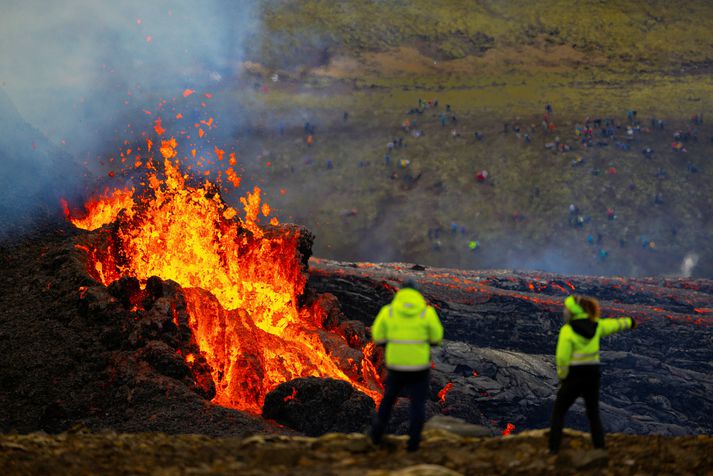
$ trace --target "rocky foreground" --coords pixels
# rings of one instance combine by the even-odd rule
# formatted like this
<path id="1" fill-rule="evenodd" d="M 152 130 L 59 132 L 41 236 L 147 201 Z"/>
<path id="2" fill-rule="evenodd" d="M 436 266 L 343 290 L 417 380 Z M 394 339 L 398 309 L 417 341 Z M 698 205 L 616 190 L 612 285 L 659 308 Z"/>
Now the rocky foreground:
<path id="1" fill-rule="evenodd" d="M 406 436 L 389 437 L 381 448 L 374 447 L 364 434 L 330 433 L 317 438 L 260 435 L 244 438 L 213 438 L 197 435 L 90 433 L 81 431 L 50 435 L 40 433 L 0 436 L 0 465 L 5 475 L 28 474 L 76 475 L 91 474 L 118 475 L 122 474 L 201 475 L 233 474 L 252 475 L 441 475 L 476 474 L 526 474 L 530 475 L 579 474 L 629 475 L 640 474 L 713 474 L 713 437 L 708 435 L 679 437 L 608 435 L 609 451 L 593 450 L 586 434 L 567 430 L 563 451 L 557 456 L 547 455 L 545 430 L 530 431 L 507 437 L 482 438 L 464 437 L 440 429 L 428 429 L 421 450 L 414 454 L 404 452 Z"/>

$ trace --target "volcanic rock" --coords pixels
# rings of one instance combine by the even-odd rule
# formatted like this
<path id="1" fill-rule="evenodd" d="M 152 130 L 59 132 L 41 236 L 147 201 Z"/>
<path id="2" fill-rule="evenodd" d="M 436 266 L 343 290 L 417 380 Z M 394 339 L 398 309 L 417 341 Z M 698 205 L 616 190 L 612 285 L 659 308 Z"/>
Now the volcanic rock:
<path id="1" fill-rule="evenodd" d="M 281 384 L 267 395 L 263 407 L 263 417 L 274 420 L 309 436 L 316 436 L 331 432 L 364 432 L 369 424 L 375 407 L 374 402 L 370 397 L 354 389 L 352 385 L 344 381 L 327 378 L 306 377 L 292 380 Z"/>
<path id="2" fill-rule="evenodd" d="M 239 435 L 288 431 L 265 423 L 261 418 L 210 404 L 209 400 L 215 393 L 213 380 L 188 327 L 184 296 L 176 283 L 152 280 L 151 291 L 137 291 L 129 279 L 114 287 L 119 299 L 105 287 L 88 278 L 84 251 L 75 247 L 75 238 L 81 243 L 83 234 L 68 238 L 59 234 L 44 234 L 2 248 L 0 265 L 6 272 L 0 276 L 0 340 L 3 350 L 0 354 L 0 404 L 3 410 L 0 420 L 0 430 L 25 432 L 39 430 L 58 432 L 79 424 L 93 430 L 109 428 L 122 431 L 196 432 L 212 435 Z M 161 295 L 149 310 L 127 308 L 145 293 L 156 296 Z M 190 353 L 197 355 L 190 367 L 182 356 Z"/>
<path id="3" fill-rule="evenodd" d="M 466 421 L 462 419 L 444 415 L 437 415 L 428 420 L 424 426 L 424 430 L 443 430 L 462 436 L 471 437 L 492 436 L 492 431 L 486 427 L 467 423 Z"/>
<path id="4" fill-rule="evenodd" d="M 428 415 L 445 414 L 501 432 L 510 423 L 518 429 L 548 426 L 557 385 L 554 356 L 557 334 L 562 323 L 561 310 L 564 297 L 574 292 L 595 296 L 601 300 L 603 317 L 633 316 L 640 325 L 637 329 L 607 338 L 602 343 L 602 369 L 601 410 L 604 427 L 609 431 L 645 434 L 653 433 L 675 435 L 713 432 L 713 381 L 709 378 L 713 371 L 713 281 L 705 279 L 569 277 L 556 274 L 499 270 L 475 271 L 430 268 L 415 270 L 408 264 L 345 263 L 312 258 L 309 286 L 317 292 L 333 294 L 338 298 L 347 319 L 359 320 L 369 327 L 380 308 L 391 300 L 396 289 L 406 280 L 414 280 L 427 298 L 436 307 L 445 329 L 444 346 L 432 351 L 431 393 L 427 408 Z M 579 429 L 589 430 L 583 406 L 578 402 L 570 410 L 567 423 Z M 392 429 L 400 433 L 407 431 L 407 405 L 398 404 L 393 415 Z"/>

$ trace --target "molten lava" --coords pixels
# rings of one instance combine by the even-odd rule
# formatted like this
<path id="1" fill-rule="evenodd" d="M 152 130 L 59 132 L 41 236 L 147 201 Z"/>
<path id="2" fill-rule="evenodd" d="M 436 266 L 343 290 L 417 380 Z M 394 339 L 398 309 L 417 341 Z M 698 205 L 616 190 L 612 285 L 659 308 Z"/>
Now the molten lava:
<path id="1" fill-rule="evenodd" d="M 445 404 L 445 400 L 447 395 L 451 390 L 453 388 L 453 384 L 452 382 L 448 382 L 445 387 L 444 387 L 437 393 L 438 397 L 441 404 Z"/>
<path id="2" fill-rule="evenodd" d="M 71 213 L 66 201 L 62 201 L 65 215 L 77 228 L 88 230 L 93 230 L 101 227 L 114 221 L 122 210 L 130 217 L 133 213 L 133 209 L 134 203 L 133 199 L 134 189 L 118 189 L 110 193 L 107 189 L 100 196 L 89 199 L 85 204 L 86 213 L 82 214 Z"/>
<path id="3" fill-rule="evenodd" d="M 299 308 L 298 302 L 306 283 L 297 246 L 299 235 L 285 227 L 262 228 L 260 219 L 270 214 L 269 206 L 262 204 L 258 187 L 241 200 L 244 210 L 244 219 L 237 218 L 237 211 L 223 203 L 216 187 L 206 180 L 201 186 L 189 186 L 177 163 L 177 144 L 174 138 L 162 141 L 159 150 L 164 159 L 162 176 L 153 168 L 148 170 L 147 193 L 135 198 L 132 191 L 116 191 L 88 201 L 86 217 L 68 217 L 76 226 L 92 230 L 119 218 L 106 251 L 88 250 L 91 273 L 106 286 L 125 275 L 135 277 L 144 283 L 151 275 L 178 282 L 184 289 L 193 335 L 211 369 L 216 388 L 214 403 L 259 414 L 266 394 L 279 384 L 297 377 L 318 376 L 350 381 L 359 389 L 379 401 L 378 383 L 372 376 L 377 375 L 368 359 L 362 359 L 361 368 L 350 369 L 351 378 L 335 362 L 326 350 L 320 336 L 323 310 L 319 307 Z M 190 356 L 189 366 L 196 356 Z M 127 212 L 119 216 L 121 208 Z"/>

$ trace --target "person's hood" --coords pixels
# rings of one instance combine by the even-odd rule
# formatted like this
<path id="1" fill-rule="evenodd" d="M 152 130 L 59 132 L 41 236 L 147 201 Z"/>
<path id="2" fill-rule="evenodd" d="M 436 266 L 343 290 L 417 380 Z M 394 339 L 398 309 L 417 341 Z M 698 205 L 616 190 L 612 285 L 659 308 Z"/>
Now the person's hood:
<path id="1" fill-rule="evenodd" d="M 416 290 L 409 288 L 403 288 L 396 293 L 392 302 L 392 305 L 395 311 L 404 316 L 409 316 L 407 317 L 418 315 L 423 312 L 427 304 L 421 293 Z"/>
<path id="2" fill-rule="evenodd" d="M 590 340 L 596 333 L 598 323 L 587 318 L 581 318 L 579 319 L 575 319 L 570 322 L 570 326 L 571 326 L 574 332 Z"/>

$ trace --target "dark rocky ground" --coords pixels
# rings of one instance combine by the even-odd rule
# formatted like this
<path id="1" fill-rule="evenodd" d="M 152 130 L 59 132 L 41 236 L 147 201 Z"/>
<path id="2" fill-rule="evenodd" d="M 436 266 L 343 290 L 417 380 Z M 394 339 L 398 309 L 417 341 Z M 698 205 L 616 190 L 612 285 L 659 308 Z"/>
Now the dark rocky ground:
<path id="1" fill-rule="evenodd" d="M 445 342 L 442 350 L 434 353 L 431 413 L 444 413 L 484 425 L 503 429 L 509 422 L 522 429 L 547 426 L 556 384 L 553 354 L 561 319 L 561 302 L 567 294 L 575 292 L 596 296 L 602 301 L 603 317 L 633 316 L 641 326 L 632 332 L 618 334 L 603 341 L 602 419 L 609 430 L 631 433 L 692 434 L 713 432 L 710 367 L 712 345 L 711 308 L 713 285 L 710 280 L 694 280 L 658 278 L 630 279 L 556 275 L 547 273 L 523 273 L 504 270 L 474 271 L 450 270 L 403 264 L 344 263 L 312 259 L 310 285 L 319 291 L 332 293 L 339 299 L 346 316 L 369 323 L 395 286 L 409 278 L 416 279 L 427 297 L 437 308 L 445 327 Z M 568 422 L 578 428 L 587 429 L 583 406 L 576 405 L 571 412 Z M 436 393 L 450 382 L 453 386 L 441 403 L 436 397 Z"/>

